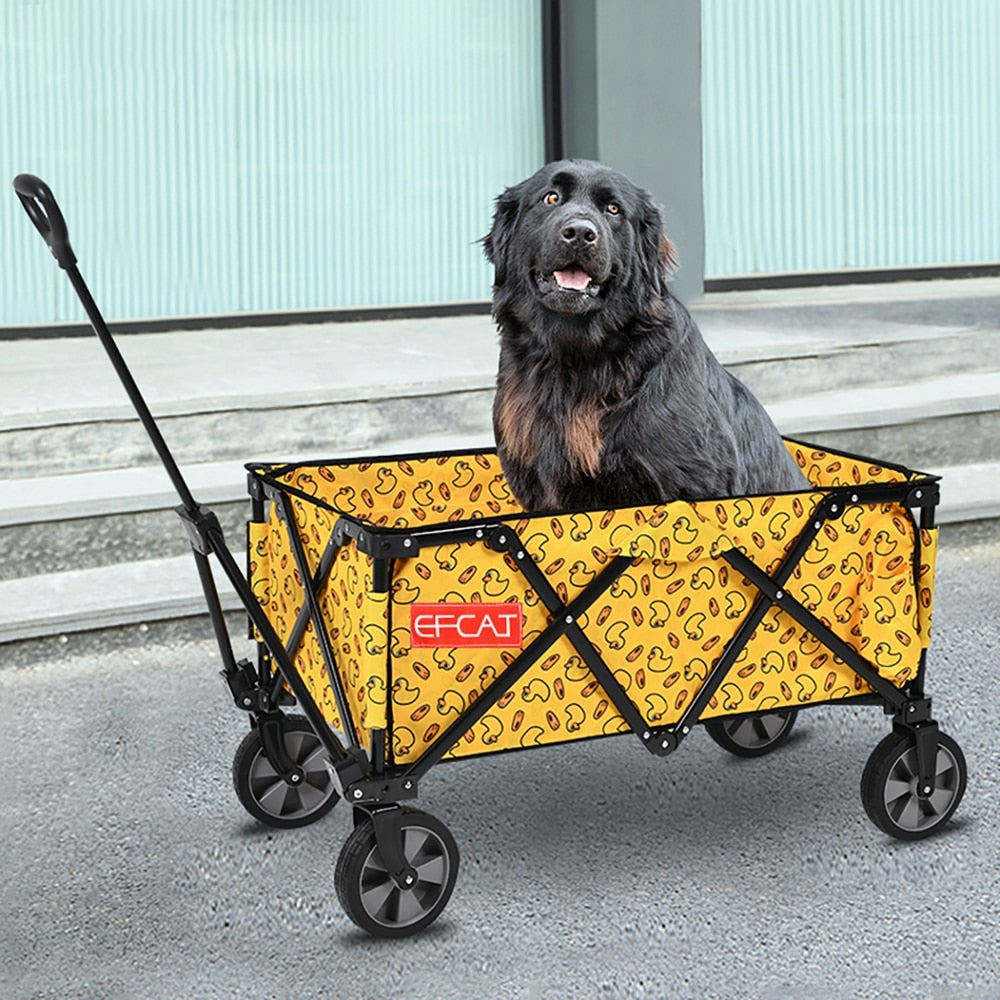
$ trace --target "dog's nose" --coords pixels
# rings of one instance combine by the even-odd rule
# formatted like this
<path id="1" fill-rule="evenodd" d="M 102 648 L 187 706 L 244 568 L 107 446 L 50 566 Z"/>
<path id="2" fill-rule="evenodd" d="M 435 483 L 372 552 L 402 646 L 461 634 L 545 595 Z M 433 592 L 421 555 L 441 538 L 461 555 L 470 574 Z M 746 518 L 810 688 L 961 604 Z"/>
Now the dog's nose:
<path id="1" fill-rule="evenodd" d="M 560 234 L 563 242 L 572 246 L 592 246 L 598 242 L 598 233 L 596 227 L 588 220 L 581 218 L 576 218 L 568 221 L 562 228 Z"/>

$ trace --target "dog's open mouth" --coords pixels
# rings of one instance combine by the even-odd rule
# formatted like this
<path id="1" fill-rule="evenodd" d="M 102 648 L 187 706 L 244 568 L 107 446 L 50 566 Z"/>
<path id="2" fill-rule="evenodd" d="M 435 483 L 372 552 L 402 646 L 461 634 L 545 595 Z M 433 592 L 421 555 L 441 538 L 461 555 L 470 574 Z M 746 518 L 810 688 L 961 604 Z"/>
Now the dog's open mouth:
<path id="1" fill-rule="evenodd" d="M 572 263 L 563 268 L 554 270 L 548 274 L 537 273 L 537 281 L 540 292 L 544 294 L 554 292 L 569 292 L 592 297 L 597 297 L 601 289 L 601 284 L 595 280 L 590 274 L 576 263 Z"/>

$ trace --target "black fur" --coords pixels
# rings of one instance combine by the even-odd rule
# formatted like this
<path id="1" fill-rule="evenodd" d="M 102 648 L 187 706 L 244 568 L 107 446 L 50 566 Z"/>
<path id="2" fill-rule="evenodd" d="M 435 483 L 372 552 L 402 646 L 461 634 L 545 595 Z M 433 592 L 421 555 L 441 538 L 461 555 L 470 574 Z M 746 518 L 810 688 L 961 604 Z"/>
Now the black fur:
<path id="1" fill-rule="evenodd" d="M 495 267 L 493 314 L 499 328 L 501 345 L 494 423 L 498 452 L 509 484 L 524 509 L 589 509 L 808 489 L 808 485 L 760 403 L 711 353 L 686 309 L 667 289 L 675 256 L 650 197 L 619 173 L 594 162 L 573 160 L 550 164 L 500 196 L 483 251 Z"/>

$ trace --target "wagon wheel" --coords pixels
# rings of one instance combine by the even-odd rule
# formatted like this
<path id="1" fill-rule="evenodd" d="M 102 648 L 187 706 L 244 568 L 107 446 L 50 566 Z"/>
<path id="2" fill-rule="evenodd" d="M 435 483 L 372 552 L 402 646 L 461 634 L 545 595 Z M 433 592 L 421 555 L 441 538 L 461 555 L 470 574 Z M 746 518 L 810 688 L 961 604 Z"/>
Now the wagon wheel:
<path id="1" fill-rule="evenodd" d="M 940 829 L 955 811 L 965 791 L 968 769 L 963 754 L 956 741 L 939 731 L 932 789 L 928 794 L 921 794 L 918 784 L 918 772 L 916 743 L 913 735 L 904 731 L 889 733 L 874 749 L 865 767 L 861 782 L 861 797 L 867 815 L 882 831 L 899 839 L 912 840 L 923 838 Z"/>
<path id="2" fill-rule="evenodd" d="M 326 766 L 327 753 L 307 720 L 301 716 L 285 716 L 281 724 L 285 750 L 292 762 L 300 769 L 301 781 L 291 785 L 280 776 L 265 755 L 258 729 L 252 729 L 239 746 L 233 761 L 233 781 L 238 800 L 252 816 L 271 827 L 286 828 L 304 826 L 320 818 L 331 810 L 339 799 Z"/>
<path id="3" fill-rule="evenodd" d="M 742 757 L 756 757 L 769 753 L 786 741 L 798 714 L 796 709 L 785 709 L 777 711 L 705 721 L 705 729 L 714 741 L 729 752 Z"/>
<path id="4" fill-rule="evenodd" d="M 456 878 L 459 860 L 457 845 L 447 828 L 434 817 L 420 811 L 403 809 L 401 821 L 401 833 L 404 858 L 416 873 L 414 885 L 405 889 L 397 886 L 387 870 L 377 845 L 373 821 L 369 818 L 362 821 L 347 839 L 338 859 L 335 875 L 335 888 L 342 907 L 354 923 L 375 937 L 401 937 L 417 932 L 430 924 L 440 915 L 450 898 Z"/>

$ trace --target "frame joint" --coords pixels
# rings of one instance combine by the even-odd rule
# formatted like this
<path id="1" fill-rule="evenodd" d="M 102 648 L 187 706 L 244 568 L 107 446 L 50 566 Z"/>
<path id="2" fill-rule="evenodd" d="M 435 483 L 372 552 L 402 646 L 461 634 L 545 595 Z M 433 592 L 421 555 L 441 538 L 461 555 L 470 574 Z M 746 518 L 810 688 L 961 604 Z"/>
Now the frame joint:
<path id="1" fill-rule="evenodd" d="M 904 501 L 904 505 L 909 508 L 932 508 L 938 506 L 940 499 L 940 488 L 938 482 L 924 482 L 913 486 L 908 492 Z"/>
<path id="2" fill-rule="evenodd" d="M 677 750 L 683 740 L 690 732 L 690 726 L 686 724 L 646 729 L 639 734 L 646 749 L 656 756 L 665 757 Z"/>
<path id="3" fill-rule="evenodd" d="M 182 504 L 174 508 L 181 521 L 192 548 L 198 553 L 205 556 L 212 554 L 215 549 L 210 538 L 213 534 L 221 538 L 222 534 L 221 525 L 214 511 L 203 505 L 197 505 L 195 513 Z"/>

